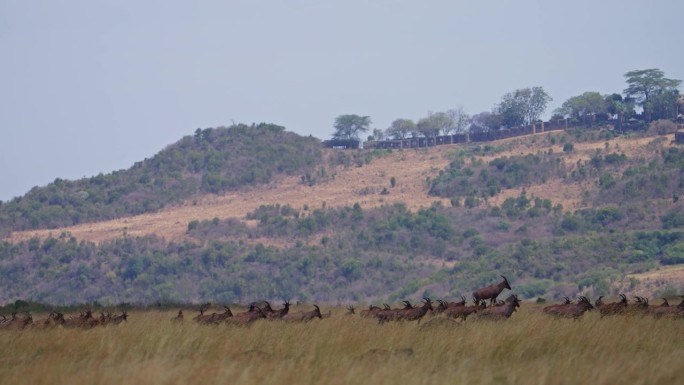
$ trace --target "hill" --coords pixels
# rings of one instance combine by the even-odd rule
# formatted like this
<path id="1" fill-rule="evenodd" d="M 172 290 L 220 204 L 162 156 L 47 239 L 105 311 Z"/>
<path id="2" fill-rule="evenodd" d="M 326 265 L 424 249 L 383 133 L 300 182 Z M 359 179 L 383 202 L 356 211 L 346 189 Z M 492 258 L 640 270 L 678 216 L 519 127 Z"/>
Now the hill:
<path id="1" fill-rule="evenodd" d="M 0 249 L 0 274 L 14 283 L 4 288 L 4 300 L 30 298 L 62 303 L 66 301 L 240 301 L 258 297 L 312 299 L 325 301 L 393 299 L 421 295 L 457 297 L 478 285 L 493 281 L 502 272 L 513 282 L 517 292 L 527 297 L 573 295 L 579 291 L 595 294 L 611 294 L 618 290 L 634 290 L 643 295 L 682 292 L 680 275 L 667 270 L 667 280 L 658 281 L 657 268 L 684 263 L 682 229 L 684 221 L 681 196 L 684 150 L 672 146 L 670 137 L 645 133 L 617 136 L 611 130 L 575 130 L 534 135 L 482 144 L 455 145 L 413 150 L 363 150 L 351 152 L 323 150 L 311 168 L 273 175 L 267 184 L 242 185 L 222 194 L 196 195 L 153 212 L 106 221 L 44 230 L 14 231 Z M 637 274 L 648 274 L 648 286 Z"/>
<path id="2" fill-rule="evenodd" d="M 284 127 L 264 123 L 257 125 L 236 125 L 228 127 L 197 129 L 193 136 L 187 136 L 164 149 L 151 158 L 138 162 L 130 168 L 75 181 L 67 181 L 59 178 L 45 187 L 36 187 L 24 196 L 0 205 L 0 231 L 53 228 L 107 220 L 157 211 L 171 204 L 175 204 L 199 195 L 224 193 L 244 187 L 270 183 L 277 175 L 300 175 L 311 172 L 322 162 L 320 141 L 312 137 L 307 138 L 285 131 Z"/>

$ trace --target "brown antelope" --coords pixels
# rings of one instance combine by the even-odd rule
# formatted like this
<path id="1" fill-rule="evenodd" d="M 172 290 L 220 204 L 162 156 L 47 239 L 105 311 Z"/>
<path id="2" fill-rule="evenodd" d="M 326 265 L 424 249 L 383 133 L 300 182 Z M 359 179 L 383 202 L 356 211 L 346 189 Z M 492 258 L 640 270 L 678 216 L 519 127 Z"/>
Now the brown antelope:
<path id="1" fill-rule="evenodd" d="M 347 305 L 347 313 L 346 311 L 345 316 L 350 316 L 355 314 L 355 309 L 353 305 L 349 305 L 348 307 Z"/>
<path id="2" fill-rule="evenodd" d="M 603 296 L 599 297 L 599 298 L 595 303 L 595 305 L 599 310 L 602 319 L 605 316 L 611 315 L 624 314 L 625 311 L 628 305 L 628 302 L 626 296 L 620 293 L 621 301 L 607 304 L 604 304 L 601 300 Z"/>
<path id="3" fill-rule="evenodd" d="M 381 310 L 375 314 L 379 324 L 383 324 L 385 322 L 396 320 L 399 318 L 399 312 L 405 311 L 413 309 L 413 307 L 409 301 L 403 301 L 405 307 L 401 308 L 391 309 L 389 305 L 385 304 L 385 309 Z"/>
<path id="4" fill-rule="evenodd" d="M 377 306 L 371 305 L 369 305 L 368 309 L 365 309 L 360 312 L 360 316 L 364 318 L 368 318 L 375 317 L 377 313 L 383 310 L 383 309 Z"/>
<path id="5" fill-rule="evenodd" d="M 580 296 L 576 304 L 571 303 L 566 303 L 554 306 L 555 305 L 548 306 L 543 309 L 543 312 L 560 318 L 572 318 L 578 320 L 585 312 L 593 309 L 594 307 L 590 302 L 585 296 Z"/>
<path id="6" fill-rule="evenodd" d="M 486 303 L 482 307 L 478 301 L 474 301 L 474 306 L 456 306 L 447 308 L 444 312 L 444 315 L 451 318 L 461 318 L 465 322 L 467 317 L 471 314 L 476 313 L 481 309 L 486 308 Z"/>
<path id="7" fill-rule="evenodd" d="M 649 314 L 654 315 L 656 311 L 661 308 L 666 308 L 670 306 L 669 303 L 666 298 L 663 297 L 663 303 L 662 303 L 659 305 L 650 305 L 648 311 Z"/>
<path id="8" fill-rule="evenodd" d="M 413 321 L 417 321 L 416 320 L 420 323 L 423 316 L 429 311 L 433 310 L 431 298 L 424 297 L 423 302 L 423 306 L 409 309 L 404 309 L 400 311 L 397 320 Z"/>
<path id="9" fill-rule="evenodd" d="M 212 314 L 202 318 L 196 322 L 200 324 L 207 325 L 212 325 L 210 324 L 216 325 L 224 321 L 229 318 L 233 317 L 233 314 L 231 310 L 228 306 L 224 306 L 224 313 L 212 313 Z"/>
<path id="10" fill-rule="evenodd" d="M 505 276 L 501 275 L 504 280 L 497 284 L 493 284 L 482 288 L 476 289 L 473 293 L 473 297 L 476 301 L 490 299 L 492 305 L 495 303 L 496 299 L 501 292 L 505 289 L 511 290 L 509 283 Z"/>
<path id="11" fill-rule="evenodd" d="M 258 308 L 264 313 L 268 315 L 269 313 L 273 313 L 274 311 L 271 306 L 269 302 L 264 300 L 259 300 L 261 301 L 256 301 L 249 304 L 249 309 L 248 311 L 252 312 L 256 311 L 256 308 Z"/>
<path id="12" fill-rule="evenodd" d="M 654 310 L 653 314 L 655 318 L 668 317 L 680 318 L 684 318 L 684 300 L 684 296 L 680 296 L 683 298 L 681 302 L 676 306 L 663 306 L 658 308 Z"/>
<path id="13" fill-rule="evenodd" d="M 183 310 L 181 309 L 179 309 L 177 316 L 176 316 L 171 319 L 173 323 L 174 322 L 183 322 L 184 318 Z"/>
<path id="14" fill-rule="evenodd" d="M 478 319 L 501 320 L 509 318 L 516 309 L 516 308 L 520 306 L 519 301 L 516 295 L 512 294 L 504 302 L 506 303 L 502 306 L 496 306 L 487 308 L 480 311 L 477 314 Z"/>
<path id="15" fill-rule="evenodd" d="M 283 308 L 277 310 L 267 314 L 267 318 L 272 319 L 280 319 L 282 318 L 289 313 L 290 304 L 288 299 L 283 304 Z"/>
<path id="16" fill-rule="evenodd" d="M 63 326 L 67 328 L 91 328 L 97 325 L 98 320 L 93 317 L 91 309 L 87 309 L 82 311 L 79 316 L 73 316 L 65 320 Z"/>
<path id="17" fill-rule="evenodd" d="M 40 329 L 50 329 L 63 324 L 65 321 L 63 314 L 55 311 L 51 311 L 46 319 L 36 322 L 35 326 Z"/>
<path id="18" fill-rule="evenodd" d="M 113 324 L 117 325 L 123 322 L 127 322 L 127 319 L 128 315 L 125 309 L 123 309 L 121 314 L 117 316 L 112 316 L 109 322 L 110 322 Z"/>
<path id="19" fill-rule="evenodd" d="M 268 315 L 257 306 L 254 306 L 254 307 L 247 311 L 242 313 L 239 313 L 234 316 L 230 318 L 226 318 L 225 323 L 242 326 L 248 326 L 260 319 L 265 319 Z"/>
<path id="20" fill-rule="evenodd" d="M 290 313 L 283 317 L 282 319 L 286 321 L 293 322 L 307 322 L 315 318 L 323 319 L 323 317 L 318 306 L 319 305 L 314 304 L 314 310 L 308 312 Z"/>
<path id="21" fill-rule="evenodd" d="M 33 325 L 33 320 L 31 315 L 27 312 L 23 317 L 18 315 L 17 311 L 12 313 L 12 318 L 3 323 L 1 327 L 12 330 L 22 330 Z"/>

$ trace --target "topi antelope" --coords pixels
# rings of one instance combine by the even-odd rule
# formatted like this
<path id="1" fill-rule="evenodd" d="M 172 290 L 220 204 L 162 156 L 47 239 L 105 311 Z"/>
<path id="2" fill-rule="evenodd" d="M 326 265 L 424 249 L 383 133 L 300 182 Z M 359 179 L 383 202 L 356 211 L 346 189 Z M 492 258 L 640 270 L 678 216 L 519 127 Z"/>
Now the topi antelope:
<path id="1" fill-rule="evenodd" d="M 283 304 L 283 308 L 277 310 L 267 314 L 267 318 L 272 319 L 280 319 L 282 318 L 289 313 L 290 304 L 288 299 Z"/>
<path id="2" fill-rule="evenodd" d="M 417 320 L 419 324 L 422 318 L 428 311 L 433 310 L 432 303 L 431 299 L 427 297 L 423 299 L 423 306 L 409 309 L 405 309 L 401 310 L 398 314 L 398 320 L 413 321 Z"/>
<path id="3" fill-rule="evenodd" d="M 602 303 L 602 295 L 595 303 L 595 305 L 599 310 L 602 319 L 605 316 L 611 315 L 624 314 L 625 311 L 628 305 L 627 297 L 623 294 L 620 293 L 621 301 L 607 304 Z"/>
<path id="4" fill-rule="evenodd" d="M 315 318 L 323 319 L 323 315 L 321 314 L 320 309 L 318 305 L 314 304 L 314 310 L 308 312 L 290 313 L 285 316 L 286 317 L 281 318 L 286 321 L 293 322 L 307 322 Z"/>
<path id="5" fill-rule="evenodd" d="M 174 322 L 183 322 L 184 318 L 183 310 L 181 309 L 179 309 L 177 316 L 176 316 L 171 319 L 173 323 Z"/>
<path id="6" fill-rule="evenodd" d="M 486 303 L 482 307 L 478 301 L 474 300 L 474 306 L 456 306 L 447 308 L 444 312 L 444 315 L 451 318 L 461 318 L 465 322 L 467 317 L 471 314 L 476 313 L 481 309 L 486 308 Z"/>
<path id="7" fill-rule="evenodd" d="M 368 309 L 365 309 L 360 312 L 360 316 L 364 318 L 369 318 L 374 317 L 376 316 L 378 312 L 382 311 L 383 309 L 377 306 L 371 305 L 369 305 Z"/>
<path id="8" fill-rule="evenodd" d="M 496 306 L 487 308 L 478 312 L 477 315 L 478 319 L 501 320 L 509 318 L 516 309 L 516 308 L 520 306 L 519 301 L 516 295 L 512 294 L 505 300 L 505 304 L 502 306 Z"/>
<path id="9" fill-rule="evenodd" d="M 676 306 L 663 306 L 655 309 L 653 314 L 655 318 L 668 317 L 680 318 L 684 318 L 684 300 L 684 296 L 680 296 L 683 298 L 681 302 Z"/>
<path id="10" fill-rule="evenodd" d="M 216 325 L 220 323 L 233 316 L 233 314 L 231 310 L 228 306 L 224 306 L 224 310 L 225 309 L 223 313 L 213 313 L 197 321 L 199 324 L 206 325 L 212 325 L 210 324 Z"/>
<path id="11" fill-rule="evenodd" d="M 496 299 L 501 292 L 505 289 L 511 290 L 509 283 L 505 276 L 501 275 L 503 279 L 501 282 L 477 289 L 473 293 L 473 297 L 476 301 L 490 299 L 492 305 L 495 303 Z"/>
<path id="12" fill-rule="evenodd" d="M 558 305 L 554 305 L 548 306 L 543 309 L 543 312 L 560 318 L 572 318 L 578 320 L 585 312 L 593 309 L 594 307 L 590 302 L 585 296 L 580 296 L 576 305 L 571 302 Z"/>

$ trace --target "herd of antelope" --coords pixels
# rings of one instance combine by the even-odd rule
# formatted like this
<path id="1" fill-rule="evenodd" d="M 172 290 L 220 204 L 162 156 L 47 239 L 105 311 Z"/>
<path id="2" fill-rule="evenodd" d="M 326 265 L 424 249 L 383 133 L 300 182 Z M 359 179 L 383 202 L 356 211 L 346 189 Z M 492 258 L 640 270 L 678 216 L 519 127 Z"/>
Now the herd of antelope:
<path id="1" fill-rule="evenodd" d="M 465 295 L 458 301 L 450 302 L 438 299 L 435 304 L 430 298 L 423 298 L 421 305 L 415 306 L 408 301 L 403 301 L 403 307 L 393 308 L 386 304 L 381 307 L 372 305 L 360 312 L 362 318 L 375 318 L 380 325 L 393 321 L 420 321 L 428 314 L 432 316 L 441 315 L 447 318 L 465 320 L 471 315 L 483 320 L 501 320 L 509 318 L 521 304 L 518 298 L 514 293 L 501 302 L 498 297 L 505 289 L 512 290 L 507 278 L 501 275 L 503 281 L 474 290 L 472 294 L 473 304 L 467 305 Z M 684 297 L 678 305 L 671 306 L 665 297 L 660 305 L 650 305 L 648 299 L 637 295 L 631 304 L 624 294 L 620 294 L 621 301 L 604 304 L 602 295 L 592 304 L 586 296 L 580 296 L 575 303 L 568 296 L 563 303 L 547 306 L 542 309 L 543 313 L 560 318 L 571 318 L 577 320 L 586 312 L 597 309 L 601 317 L 617 315 L 650 315 L 656 318 L 666 317 L 680 319 L 684 319 Z M 199 307 L 199 314 L 191 319 L 199 325 L 216 325 L 223 324 L 248 326 L 259 320 L 278 320 L 288 322 L 307 322 L 317 318 L 322 319 L 329 318 L 332 312 L 322 313 L 318 305 L 314 304 L 311 311 L 290 312 L 290 302 L 286 300 L 279 309 L 273 309 L 268 301 L 262 300 L 250 304 L 246 311 L 234 314 L 229 306 L 223 306 L 222 312 L 207 313 L 212 304 L 204 304 Z M 46 319 L 34 322 L 29 312 L 21 315 L 15 312 L 10 318 L 0 315 L 0 329 L 22 330 L 28 328 L 47 329 L 57 327 L 89 329 L 98 326 L 116 325 L 126 321 L 128 316 L 124 309 L 119 316 L 101 312 L 99 317 L 94 317 L 91 310 L 84 310 L 79 315 L 65 318 L 63 314 L 55 311 L 50 312 Z M 172 320 L 175 323 L 184 321 L 184 313 L 182 308 Z M 351 316 L 356 314 L 354 306 L 349 305 L 345 316 Z"/>
<path id="2" fill-rule="evenodd" d="M 119 315 L 114 315 L 109 312 L 107 313 L 101 312 L 99 317 L 94 317 L 91 310 L 84 310 L 79 315 L 66 318 L 62 313 L 55 311 L 51 311 L 45 319 L 34 321 L 30 313 L 26 312 L 23 315 L 16 312 L 11 313 L 11 319 L 0 314 L 0 329 L 17 330 L 21 330 L 29 328 L 46 329 L 50 329 L 61 325 L 63 328 L 73 328 L 88 329 L 98 326 L 117 325 L 127 320 L 128 314 L 124 309 Z"/>

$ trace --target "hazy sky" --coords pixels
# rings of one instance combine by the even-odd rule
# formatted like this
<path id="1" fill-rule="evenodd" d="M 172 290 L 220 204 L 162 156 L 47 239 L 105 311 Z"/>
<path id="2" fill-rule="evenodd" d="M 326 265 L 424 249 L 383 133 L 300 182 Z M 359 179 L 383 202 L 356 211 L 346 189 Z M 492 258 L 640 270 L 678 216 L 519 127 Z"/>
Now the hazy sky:
<path id="1" fill-rule="evenodd" d="M 335 117 L 342 114 L 371 115 L 373 128 L 387 128 L 394 118 L 420 119 L 430 111 L 442 111 L 461 105 L 471 114 L 491 109 L 505 93 L 528 86 L 542 86 L 553 98 L 549 112 L 571 97 L 586 91 L 620 92 L 625 88 L 624 73 L 633 69 L 660 68 L 669 78 L 684 79 L 684 1 L 350 1 L 256 1 L 91 1 L 0 0 L 0 200 L 6 201 L 59 178 L 76 179 L 127 168 L 197 129 L 238 123 L 271 122 L 303 135 L 329 139 Z"/>

